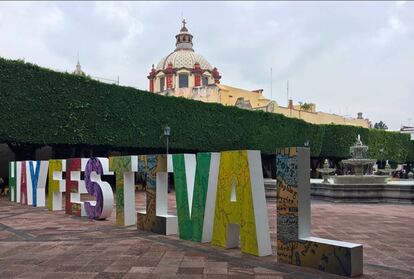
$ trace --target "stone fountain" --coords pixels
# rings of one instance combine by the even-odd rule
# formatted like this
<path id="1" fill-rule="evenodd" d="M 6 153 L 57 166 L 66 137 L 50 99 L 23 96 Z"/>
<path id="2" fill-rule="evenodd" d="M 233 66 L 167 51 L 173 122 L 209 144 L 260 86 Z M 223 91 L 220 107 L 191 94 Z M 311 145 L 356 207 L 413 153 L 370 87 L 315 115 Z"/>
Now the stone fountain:
<path id="1" fill-rule="evenodd" d="M 377 160 L 375 159 L 369 159 L 367 158 L 368 146 L 364 145 L 361 140 L 359 135 L 358 135 L 356 143 L 352 146 L 350 148 L 350 153 L 351 157 L 350 159 L 342 160 L 342 161 L 345 165 L 349 165 L 353 166 L 355 174 L 355 175 L 359 176 L 363 176 L 364 166 L 367 165 L 371 165 L 375 164 Z"/>
<path id="2" fill-rule="evenodd" d="M 325 159 L 323 166 L 323 168 L 318 168 L 316 169 L 320 174 L 321 172 L 323 180 L 322 183 L 329 183 L 329 174 L 335 172 L 336 169 L 334 168 L 330 168 L 328 159 Z"/>
<path id="3" fill-rule="evenodd" d="M 385 184 L 389 178 L 388 176 L 384 176 L 368 174 L 364 174 L 364 170 L 366 166 L 371 166 L 376 163 L 377 159 L 371 159 L 367 158 L 368 146 L 364 145 L 361 140 L 360 135 L 358 135 L 356 143 L 350 147 L 350 153 L 351 157 L 350 159 L 342 160 L 342 164 L 350 166 L 353 168 L 355 175 L 347 175 L 333 176 L 332 179 L 335 184 L 352 184 L 356 185 L 367 184 Z"/>
<path id="4" fill-rule="evenodd" d="M 386 164 L 384 168 L 385 169 L 378 169 L 378 171 L 385 174 L 385 175 L 389 176 L 396 170 L 392 168 L 391 167 L 388 160 L 386 160 Z"/>
<path id="5" fill-rule="evenodd" d="M 356 143 L 350 147 L 351 158 L 342 161 L 345 165 L 352 166 L 355 175 L 341 175 L 329 176 L 329 163 L 325 161 L 324 168 L 320 169 L 324 175 L 324 180 L 320 179 L 311 179 L 311 192 L 312 198 L 335 202 L 344 202 L 383 203 L 395 203 L 414 204 L 414 180 L 390 180 L 390 174 L 394 171 L 388 163 L 388 161 L 384 169 L 378 170 L 388 175 L 380 175 L 364 174 L 364 170 L 369 170 L 365 172 L 371 171 L 371 165 L 375 164 L 376 160 L 367 158 L 368 146 L 363 144 L 359 135 L 358 136 Z"/>

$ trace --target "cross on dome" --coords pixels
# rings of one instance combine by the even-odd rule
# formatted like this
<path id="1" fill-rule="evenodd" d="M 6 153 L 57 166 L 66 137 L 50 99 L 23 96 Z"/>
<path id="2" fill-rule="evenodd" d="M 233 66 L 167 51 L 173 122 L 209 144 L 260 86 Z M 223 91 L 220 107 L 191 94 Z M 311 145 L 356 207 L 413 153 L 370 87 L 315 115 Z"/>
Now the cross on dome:
<path id="1" fill-rule="evenodd" d="M 185 19 L 183 19 L 182 22 L 182 26 L 180 30 L 180 33 L 175 36 L 176 38 L 176 50 L 180 50 L 184 49 L 193 51 L 193 47 L 192 38 L 193 38 L 192 34 L 189 33 L 187 28 Z"/>
<path id="2" fill-rule="evenodd" d="M 186 26 L 186 22 L 184 18 L 182 21 L 182 26 L 180 30 L 180 33 L 187 33 L 188 31 L 187 27 Z"/>

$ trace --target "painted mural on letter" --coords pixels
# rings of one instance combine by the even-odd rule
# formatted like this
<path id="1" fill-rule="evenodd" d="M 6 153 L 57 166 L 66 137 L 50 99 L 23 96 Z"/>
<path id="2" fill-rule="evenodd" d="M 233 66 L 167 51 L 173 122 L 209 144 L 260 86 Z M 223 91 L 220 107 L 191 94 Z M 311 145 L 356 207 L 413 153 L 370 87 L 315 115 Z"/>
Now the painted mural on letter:
<path id="1" fill-rule="evenodd" d="M 15 202 L 17 201 L 16 196 L 17 192 L 16 179 L 17 172 L 16 167 L 16 163 L 15 161 L 11 161 L 10 163 L 9 161 L 9 197 L 10 201 Z"/>
<path id="2" fill-rule="evenodd" d="M 144 173 L 146 177 L 146 213 L 137 212 L 137 225 L 138 229 L 142 230 L 149 231 L 161 234 L 166 234 L 166 218 L 162 216 L 157 216 L 156 209 L 156 180 L 158 172 L 167 172 L 167 160 L 166 155 L 139 155 L 138 158 L 138 173 Z"/>
<path id="3" fill-rule="evenodd" d="M 72 158 L 66 160 L 66 165 L 67 171 L 66 176 L 66 180 L 65 203 L 65 210 L 66 214 L 76 215 L 77 216 L 81 216 L 81 204 L 72 202 L 71 197 L 71 193 L 78 193 L 79 189 L 79 182 L 71 179 L 71 172 L 80 171 L 81 171 L 81 159 L 79 158 Z"/>
<path id="4" fill-rule="evenodd" d="M 60 195 L 60 183 L 58 180 L 54 180 L 53 177 L 53 173 L 56 171 L 62 171 L 63 165 L 63 164 L 62 160 L 49 160 L 48 183 L 48 209 L 51 210 L 57 210 L 53 208 L 54 203 L 53 199 L 59 198 L 56 196 Z"/>
<path id="5" fill-rule="evenodd" d="M 120 226 L 125 226 L 125 211 L 124 200 L 125 202 L 124 193 L 124 173 L 132 171 L 132 156 L 120 156 L 118 157 L 109 157 L 109 167 L 111 171 L 114 171 L 115 175 L 115 184 L 116 188 L 115 192 L 116 200 L 116 224 Z M 135 195 L 134 198 L 135 200 Z M 135 212 L 134 215 L 135 217 Z"/>
<path id="6" fill-rule="evenodd" d="M 298 213 L 299 205 L 299 199 L 298 192 L 300 186 L 298 182 L 299 173 L 298 166 L 298 160 L 308 160 L 311 158 L 298 158 L 298 148 L 285 148 L 277 151 L 276 159 L 277 189 L 277 257 L 279 262 L 316 268 L 320 270 L 341 275 L 352 276 L 351 257 L 351 249 L 339 246 L 299 239 L 299 217 Z"/>
<path id="7" fill-rule="evenodd" d="M 211 153 L 198 153 L 196 157 L 196 166 L 193 193 L 188 193 L 188 188 L 186 176 L 186 168 L 184 154 L 177 154 L 173 155 L 174 179 L 176 199 L 179 234 L 180 239 L 190 240 L 200 242 L 202 241 L 203 226 L 204 220 L 204 214 L 206 203 L 210 167 Z M 189 204 L 189 195 L 192 195 L 192 204 Z M 191 215 L 190 212 L 190 206 L 191 208 Z"/>
<path id="8" fill-rule="evenodd" d="M 249 254 L 258 255 L 258 246 L 251 185 L 247 151 L 227 151 L 221 153 L 217 189 L 215 215 L 212 239 L 212 245 L 228 248 L 232 247 L 240 241 L 241 251 Z M 231 234 L 233 239 L 228 239 Z M 228 230 L 231 230 L 229 235 Z M 229 245 L 229 242 L 234 243 Z"/>
<path id="9" fill-rule="evenodd" d="M 26 164 L 27 163 L 26 161 L 22 161 L 21 164 L 21 201 L 20 199 L 21 204 L 28 205 L 28 188 L 27 190 L 28 185 L 27 181 Z"/>

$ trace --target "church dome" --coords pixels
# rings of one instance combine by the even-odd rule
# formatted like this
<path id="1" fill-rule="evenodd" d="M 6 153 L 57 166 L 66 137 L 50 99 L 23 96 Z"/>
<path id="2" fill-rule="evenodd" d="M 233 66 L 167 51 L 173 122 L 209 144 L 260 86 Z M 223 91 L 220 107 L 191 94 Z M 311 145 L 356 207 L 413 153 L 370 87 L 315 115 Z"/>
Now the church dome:
<path id="1" fill-rule="evenodd" d="M 210 64 L 202 55 L 198 54 L 190 50 L 182 50 L 174 51 L 166 57 L 162 59 L 157 65 L 156 70 L 165 70 L 171 62 L 173 68 L 177 69 L 181 68 L 185 68 L 192 69 L 197 62 L 202 70 L 211 70 L 214 68 Z"/>
<path id="2" fill-rule="evenodd" d="M 158 64 L 156 68 L 157 71 L 166 69 L 171 62 L 172 68 L 176 69 L 185 68 L 189 69 L 193 69 L 197 62 L 202 70 L 207 70 L 211 71 L 213 69 L 209 62 L 205 58 L 199 54 L 195 53 L 193 49 L 193 42 L 192 44 L 193 35 L 188 32 L 186 25 L 186 21 L 183 19 L 183 25 L 181 29 L 179 34 L 176 35 L 176 47 L 175 51 L 171 53 L 167 56 L 162 59 Z"/>
<path id="3" fill-rule="evenodd" d="M 210 64 L 203 56 L 195 52 L 194 53 L 192 38 L 193 40 L 193 36 L 187 29 L 185 20 L 183 20 L 181 30 L 175 37 L 176 39 L 175 50 L 161 60 L 155 68 L 153 64 L 147 77 L 149 80 L 149 90 L 152 92 L 162 92 L 166 90 L 171 90 L 177 88 L 185 88 L 205 86 L 213 84 L 219 84 L 221 77 L 217 69 Z"/>

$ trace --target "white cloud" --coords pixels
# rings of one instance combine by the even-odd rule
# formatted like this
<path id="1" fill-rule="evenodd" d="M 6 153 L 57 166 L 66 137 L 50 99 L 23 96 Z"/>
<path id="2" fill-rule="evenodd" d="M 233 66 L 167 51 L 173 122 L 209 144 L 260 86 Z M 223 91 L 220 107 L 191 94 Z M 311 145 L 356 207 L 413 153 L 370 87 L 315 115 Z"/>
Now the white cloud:
<path id="1" fill-rule="evenodd" d="M 406 1 L 397 1 L 395 2 L 398 9 L 400 9 L 404 7 L 404 5 L 408 2 Z"/>
<path id="2" fill-rule="evenodd" d="M 133 15 L 135 10 L 132 4 L 128 2 L 95 2 L 95 9 L 97 16 L 105 19 L 113 24 L 120 24 L 125 31 L 124 35 L 121 41 L 121 44 L 128 45 L 134 42 L 139 36 L 143 34 L 144 24 L 140 21 Z"/>
<path id="3" fill-rule="evenodd" d="M 270 67 L 273 67 L 273 97 L 283 105 L 286 101 L 286 79 L 290 80 L 291 94 L 295 101 L 316 102 L 319 110 L 346 113 L 354 115 L 360 110 L 375 122 L 381 120 L 393 129 L 397 129 L 402 121 L 414 116 L 409 101 L 414 90 L 411 61 L 414 61 L 414 17 L 414 3 L 401 1 L 393 2 L 179 2 L 0 2 L 0 56 L 8 58 L 22 58 L 49 68 L 73 71 L 78 50 L 83 69 L 90 75 L 114 79 L 119 75 L 121 84 L 147 89 L 148 84 L 147 75 L 150 67 L 174 49 L 175 34 L 179 31 L 182 13 L 187 20 L 189 29 L 194 36 L 194 49 L 221 71 L 223 83 L 249 89 L 265 88 L 265 95 L 270 96 Z"/>
<path id="4" fill-rule="evenodd" d="M 67 63 L 65 58 L 54 54 L 53 50 L 47 43 L 47 36 L 54 36 L 57 32 L 61 31 L 65 24 L 64 13 L 56 6 L 52 3 L 46 3 L 43 5 L 38 5 L 35 3 L 12 3 L 4 2 L 0 4 L 0 34 L 2 34 L 2 42 L 0 45 L 0 55 L 12 58 L 24 58 L 29 61 L 32 61 L 47 67 L 58 68 Z"/>

